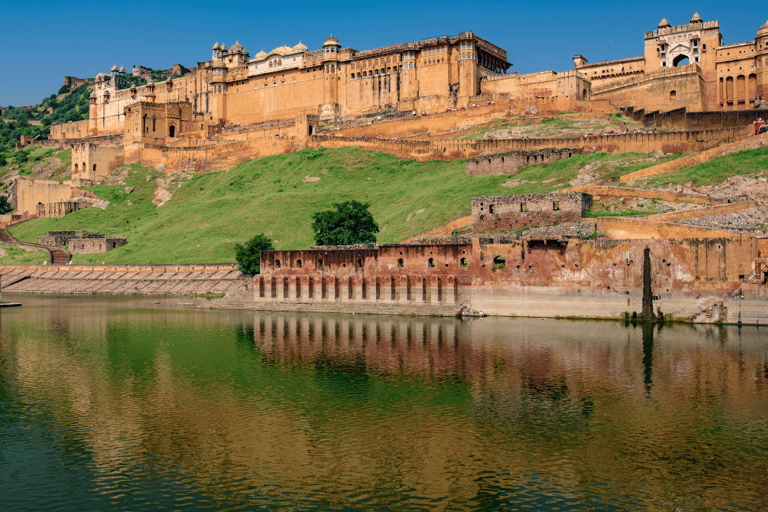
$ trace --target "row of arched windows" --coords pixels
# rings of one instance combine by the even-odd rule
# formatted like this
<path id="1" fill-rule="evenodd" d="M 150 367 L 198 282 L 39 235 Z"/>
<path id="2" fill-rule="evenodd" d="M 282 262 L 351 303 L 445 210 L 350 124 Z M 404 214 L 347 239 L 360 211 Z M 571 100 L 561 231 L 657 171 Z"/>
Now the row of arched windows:
<path id="1" fill-rule="evenodd" d="M 746 106 L 753 102 L 757 93 L 757 75 L 753 73 L 748 75 L 743 74 L 735 76 L 720 77 L 718 85 L 718 98 L 721 106 L 735 106 L 742 105 Z"/>
<path id="2" fill-rule="evenodd" d="M 304 267 L 301 259 L 296 259 L 289 268 L 293 268 L 300 269 Z M 427 268 L 435 268 L 436 266 L 435 258 L 429 258 L 427 261 Z M 364 261 L 362 258 L 358 258 L 355 265 L 357 269 L 362 269 L 364 266 Z M 460 260 L 460 268 L 467 268 L 467 259 L 463 256 Z M 283 267 L 280 259 L 274 259 L 274 268 L 279 269 Z M 400 269 L 405 267 L 405 262 L 403 258 L 399 258 L 397 261 L 397 265 Z M 316 267 L 318 269 L 324 269 L 324 259 L 318 259 Z M 342 267 L 346 267 L 345 263 Z"/>
<path id="3" fill-rule="evenodd" d="M 386 70 L 384 68 L 367 71 L 360 72 L 351 74 L 350 77 L 351 80 L 366 78 L 376 77 L 390 75 L 393 71 L 396 73 L 403 68 L 401 67 L 396 66 L 392 67 L 387 67 Z"/>
<path id="4" fill-rule="evenodd" d="M 74 163 L 74 169 L 73 174 L 79 174 L 81 168 L 83 172 L 87 172 L 87 166 L 85 162 L 83 162 L 81 167 L 77 164 L 79 163 Z M 95 174 L 97 168 L 96 164 L 92 164 L 92 170 Z"/>

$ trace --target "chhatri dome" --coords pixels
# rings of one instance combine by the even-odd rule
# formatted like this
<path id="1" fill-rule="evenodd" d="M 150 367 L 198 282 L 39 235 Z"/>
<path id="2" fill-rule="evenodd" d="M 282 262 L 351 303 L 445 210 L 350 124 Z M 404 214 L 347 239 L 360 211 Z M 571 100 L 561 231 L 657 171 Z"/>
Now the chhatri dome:
<path id="1" fill-rule="evenodd" d="M 235 53 L 241 53 L 244 51 L 244 47 L 240 44 L 238 39 L 230 48 L 230 52 Z"/>
<path id="2" fill-rule="evenodd" d="M 292 49 L 286 45 L 282 45 L 274 49 L 271 53 L 276 53 L 284 56 L 290 53 L 291 53 Z"/>
<path id="3" fill-rule="evenodd" d="M 323 46 L 335 45 L 338 46 L 340 45 L 339 40 L 334 37 L 332 35 L 324 41 Z"/>
<path id="4" fill-rule="evenodd" d="M 758 36 L 768 35 L 768 21 L 766 21 L 766 23 L 762 25 L 759 29 L 757 33 Z"/>
<path id="5" fill-rule="evenodd" d="M 254 57 L 254 60 L 261 60 L 265 59 L 268 55 L 263 49 L 261 51 L 257 53 Z"/>
<path id="6" fill-rule="evenodd" d="M 304 52 L 308 51 L 308 47 L 299 42 L 299 43 L 292 48 L 293 51 L 298 52 Z"/>
<path id="7" fill-rule="evenodd" d="M 691 20 L 688 22 L 691 24 L 703 23 L 703 21 L 701 17 L 697 11 L 693 16 Z"/>
<path id="8" fill-rule="evenodd" d="M 661 29 L 663 28 L 667 28 L 671 27 L 671 26 L 667 19 L 665 17 L 659 24 L 657 28 Z"/>
<path id="9" fill-rule="evenodd" d="M 219 45 L 218 41 L 217 41 L 212 48 L 212 50 L 215 50 L 213 51 L 220 49 L 220 45 Z"/>

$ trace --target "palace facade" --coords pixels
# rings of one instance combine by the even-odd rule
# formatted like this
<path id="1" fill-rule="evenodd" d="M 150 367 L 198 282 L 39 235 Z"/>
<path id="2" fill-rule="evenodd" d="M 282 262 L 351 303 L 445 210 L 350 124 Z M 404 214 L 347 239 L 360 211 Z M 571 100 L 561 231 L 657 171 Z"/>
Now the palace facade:
<path id="1" fill-rule="evenodd" d="M 705 22 L 696 12 L 687 24 L 673 26 L 664 18 L 655 29 L 644 34 L 644 56 L 592 63 L 581 55 L 574 56 L 574 69 L 580 71 L 589 79 L 594 97 L 602 97 L 617 101 L 623 106 L 632 103 L 639 108 L 669 110 L 685 107 L 692 111 L 740 110 L 758 107 L 768 94 L 768 21 L 758 29 L 754 41 L 724 45 L 718 20 Z"/>

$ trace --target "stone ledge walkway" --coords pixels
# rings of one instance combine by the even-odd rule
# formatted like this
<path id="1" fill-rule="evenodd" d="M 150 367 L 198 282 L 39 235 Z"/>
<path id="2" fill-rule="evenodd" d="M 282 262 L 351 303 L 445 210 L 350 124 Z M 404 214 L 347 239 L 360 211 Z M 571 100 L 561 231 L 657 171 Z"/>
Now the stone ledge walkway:
<path id="1" fill-rule="evenodd" d="M 3 292 L 67 294 L 98 294 L 121 295 L 127 294 L 148 295 L 188 295 L 237 292 L 247 289 L 251 280 L 238 271 L 235 266 L 228 267 L 212 265 L 155 267 L 133 266 L 103 266 L 89 265 L 84 268 L 77 267 L 11 266 L 0 267 L 0 280 Z"/>

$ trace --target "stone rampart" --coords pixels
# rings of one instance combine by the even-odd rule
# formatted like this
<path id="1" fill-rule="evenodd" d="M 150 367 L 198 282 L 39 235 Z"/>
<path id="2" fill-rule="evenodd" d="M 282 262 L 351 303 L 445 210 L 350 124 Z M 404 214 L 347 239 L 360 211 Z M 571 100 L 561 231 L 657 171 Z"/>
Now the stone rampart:
<path id="1" fill-rule="evenodd" d="M 712 206 L 680 211 L 670 212 L 653 215 L 646 217 L 649 220 L 655 221 L 670 222 L 701 217 L 711 215 L 731 212 L 754 208 L 758 206 L 757 202 L 749 200 L 747 201 L 741 201 Z"/>
<path id="2" fill-rule="evenodd" d="M 703 194 L 691 193 L 678 193 L 670 191 L 651 189 L 642 189 L 604 185 L 586 184 L 559 191 L 563 193 L 574 192 L 582 192 L 590 194 L 596 199 L 601 196 L 620 197 L 639 197 L 647 199 L 659 199 L 671 202 L 685 202 L 697 204 L 709 205 L 723 203 L 724 200 L 710 198 L 709 196 Z"/>
<path id="3" fill-rule="evenodd" d="M 474 157 L 467 159 L 466 166 L 466 171 L 467 175 L 478 175 L 489 174 L 510 175 L 515 174 L 525 167 L 531 165 L 543 165 L 553 163 L 559 159 L 565 158 L 569 158 L 575 154 L 581 153 L 581 150 L 575 149 L 563 149 L 559 150 L 551 149 L 541 149 L 543 150 L 521 151 L 516 151 L 480 157 Z"/>
<path id="4" fill-rule="evenodd" d="M 281 154 L 285 154 L 301 149 L 295 138 L 278 137 L 275 138 L 247 139 L 215 142 L 198 139 L 185 139 L 190 143 L 186 146 L 172 146 L 141 144 L 129 145 L 125 147 L 125 163 L 132 163 L 142 162 L 153 165 L 161 163 L 165 165 L 166 172 L 182 170 L 193 170 L 200 171 L 228 169 L 239 163 L 260 157 Z"/>
<path id="5" fill-rule="evenodd" d="M 620 183 L 630 183 L 637 179 L 650 176 L 672 172 L 684 167 L 696 165 L 730 153 L 747 149 L 754 149 L 768 145 L 768 133 L 764 133 L 759 135 L 753 135 L 742 140 L 738 140 L 702 151 L 692 155 L 667 162 L 625 175 L 620 178 Z"/>
<path id="6" fill-rule="evenodd" d="M 321 146 L 332 148 L 349 147 L 349 146 L 381 151 L 403 158 L 422 160 L 440 159 L 451 160 L 515 150 L 566 149 L 570 148 L 579 149 L 586 153 L 601 151 L 614 152 L 647 152 L 662 151 L 666 153 L 695 152 L 716 147 L 724 143 L 737 141 L 749 136 L 754 132 L 750 126 L 746 127 L 688 132 L 673 132 L 638 134 L 628 134 L 583 138 L 502 139 L 488 140 L 434 140 L 416 141 L 324 136 L 310 136 L 306 146 L 313 148 Z"/>

